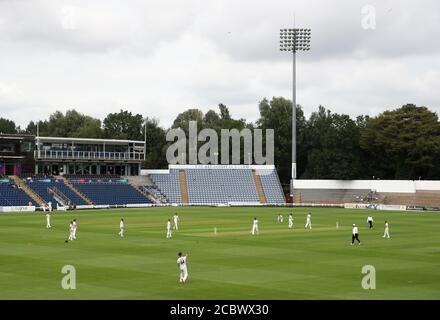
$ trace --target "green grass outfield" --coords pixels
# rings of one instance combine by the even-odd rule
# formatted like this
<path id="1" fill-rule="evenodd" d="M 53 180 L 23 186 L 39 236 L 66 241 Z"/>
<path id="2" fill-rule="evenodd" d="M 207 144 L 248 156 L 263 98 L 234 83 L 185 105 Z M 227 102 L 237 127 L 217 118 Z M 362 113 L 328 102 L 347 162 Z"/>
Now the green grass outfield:
<path id="1" fill-rule="evenodd" d="M 287 230 L 287 215 L 292 209 L 266 208 L 148 208 L 89 211 L 53 214 L 51 231 L 45 228 L 45 215 L 41 213 L 0 214 L 0 299 L 440 299 L 440 213 L 410 213 L 339 209 L 294 209 L 295 230 Z M 63 265 L 72 265 L 76 268 L 77 290 L 64 290 L 61 286 Z M 376 290 L 364 290 L 361 286 L 362 276 L 361 270 L 364 265 L 373 265 L 376 269 Z M 176 263 L 178 251 L 189 252 L 188 262 L 189 278 L 186 285 L 179 284 L 179 273 Z M 181 219 L 179 232 L 173 232 L 173 239 L 166 239 L 166 221 L 177 210 Z M 69 220 L 74 217 L 78 220 L 78 240 L 65 244 Z M 358 223 L 362 246 L 351 246 L 351 223 Z M 254 237 L 249 234 L 254 215 L 259 218 L 260 236 Z M 122 216 L 126 220 L 125 238 L 118 238 L 119 220 Z M 384 219 L 389 219 L 391 239 L 382 239 Z M 313 230 L 304 230 L 305 216 L 311 210 Z M 368 230 L 366 219 L 369 213 L 373 214 L 376 225 L 374 230 Z M 276 214 L 281 211 L 286 219 L 282 225 L 276 223 Z M 336 220 L 341 225 L 336 230 Z M 219 231 L 214 236 L 214 226 Z"/>

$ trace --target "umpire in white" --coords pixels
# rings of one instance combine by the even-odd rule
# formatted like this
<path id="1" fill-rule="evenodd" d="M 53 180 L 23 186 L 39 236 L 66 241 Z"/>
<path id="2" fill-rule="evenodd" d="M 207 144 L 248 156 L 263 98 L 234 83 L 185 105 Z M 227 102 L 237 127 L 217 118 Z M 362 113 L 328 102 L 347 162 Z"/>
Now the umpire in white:
<path id="1" fill-rule="evenodd" d="M 351 245 L 354 245 L 354 241 L 357 240 L 359 245 L 361 244 L 360 240 L 359 239 L 359 233 L 358 228 L 356 224 L 353 224 L 352 233 L 352 240 Z"/>

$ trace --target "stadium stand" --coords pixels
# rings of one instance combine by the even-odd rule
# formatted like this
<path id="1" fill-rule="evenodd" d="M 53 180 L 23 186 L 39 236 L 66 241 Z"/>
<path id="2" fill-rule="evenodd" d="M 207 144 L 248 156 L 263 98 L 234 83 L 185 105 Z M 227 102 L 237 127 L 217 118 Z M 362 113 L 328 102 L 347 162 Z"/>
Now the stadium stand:
<path id="1" fill-rule="evenodd" d="M 121 176 L 117 175 L 108 174 L 96 175 L 91 174 L 87 175 L 81 175 L 67 174 L 63 176 L 67 179 L 108 179 L 121 179 Z"/>
<path id="2" fill-rule="evenodd" d="M 0 206 L 27 206 L 30 202 L 35 206 L 35 202 L 18 186 L 14 182 L 8 178 L 2 176 L 0 184 Z"/>
<path id="3" fill-rule="evenodd" d="M 359 202 L 364 200 L 362 199 L 367 199 L 368 194 L 371 190 L 367 190 L 359 189 L 358 190 L 352 189 L 296 189 L 295 193 L 300 199 L 300 203 L 307 203 L 314 204 L 312 203 L 329 204 L 340 204 L 352 202 Z"/>
<path id="4" fill-rule="evenodd" d="M 45 179 L 26 178 L 26 184 L 46 202 L 52 202 L 53 206 L 57 203 L 60 205 L 86 205 L 87 203 L 66 185 L 62 179 L 47 178 Z M 54 187 L 63 195 L 65 196 L 70 203 L 60 203 L 57 198 L 53 196 L 51 191 Z"/>
<path id="5" fill-rule="evenodd" d="M 229 168 L 225 167 L 219 168 L 212 166 L 209 168 L 193 168 L 190 166 L 174 167 L 170 167 L 169 171 L 148 173 L 153 182 L 153 186 L 144 186 L 152 189 L 151 193 L 158 193 L 167 199 L 167 203 L 185 203 L 183 193 L 187 194 L 187 203 L 193 205 L 201 205 L 230 204 L 256 204 L 260 203 L 275 204 L 284 204 L 285 200 L 279 179 L 276 171 L 271 169 L 261 170 L 254 170 L 251 168 Z"/>
<path id="6" fill-rule="evenodd" d="M 109 180 L 105 182 L 101 181 L 102 179 L 95 180 L 93 179 L 85 179 L 88 180 L 84 182 L 76 180 L 68 180 L 72 185 L 97 205 L 117 205 L 140 204 L 147 204 L 152 202 L 138 190 L 129 184 L 127 183 Z"/>
<path id="7" fill-rule="evenodd" d="M 440 191 L 417 190 L 415 193 L 378 193 L 379 201 L 380 203 L 392 205 L 422 206 L 425 207 L 440 207 Z"/>
<path id="8" fill-rule="evenodd" d="M 261 170 L 256 172 L 257 175 L 259 175 L 261 183 L 262 184 L 266 199 L 267 204 L 280 204 L 285 203 L 285 200 L 282 188 L 276 170 Z"/>
<path id="9" fill-rule="evenodd" d="M 157 203 L 161 203 L 164 204 L 169 203 L 167 198 L 166 197 L 159 189 L 156 185 L 152 185 L 148 186 L 144 186 L 142 187 L 143 191 L 149 194 L 155 199 Z"/>
<path id="10" fill-rule="evenodd" d="M 259 203 L 259 199 L 251 170 L 247 169 L 186 169 L 185 171 L 187 178 L 187 186 L 189 199 L 189 203 L 196 204 L 225 204 L 233 202 L 248 203 Z"/>
<path id="11" fill-rule="evenodd" d="M 170 169 L 168 173 L 160 173 L 150 174 L 150 177 L 154 184 L 153 188 L 154 187 L 162 193 L 166 198 L 169 203 L 180 203 L 182 202 L 181 198 L 179 174 L 179 170 L 174 169 Z"/>

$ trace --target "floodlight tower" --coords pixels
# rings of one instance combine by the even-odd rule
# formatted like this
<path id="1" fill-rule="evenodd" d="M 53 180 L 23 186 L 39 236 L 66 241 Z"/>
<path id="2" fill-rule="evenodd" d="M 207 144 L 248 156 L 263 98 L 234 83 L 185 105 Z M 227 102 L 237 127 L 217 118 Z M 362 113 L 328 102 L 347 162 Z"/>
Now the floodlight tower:
<path id="1" fill-rule="evenodd" d="M 311 29 L 301 29 L 295 28 L 293 29 L 280 29 L 280 51 L 285 51 L 292 52 L 293 66 L 292 93 L 292 153 L 291 192 L 292 194 L 293 181 L 296 177 L 297 172 L 296 163 L 296 51 L 309 51 L 310 49 Z"/>

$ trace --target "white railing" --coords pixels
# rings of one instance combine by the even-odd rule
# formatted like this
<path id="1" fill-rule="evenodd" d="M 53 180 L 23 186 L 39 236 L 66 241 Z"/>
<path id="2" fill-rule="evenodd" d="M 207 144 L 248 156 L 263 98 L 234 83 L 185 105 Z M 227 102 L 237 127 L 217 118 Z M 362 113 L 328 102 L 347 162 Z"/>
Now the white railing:
<path id="1" fill-rule="evenodd" d="M 103 160 L 144 160 L 144 153 L 130 152 L 105 152 L 83 151 L 69 151 L 47 150 L 38 150 L 33 152 L 36 159 L 68 159 Z"/>

